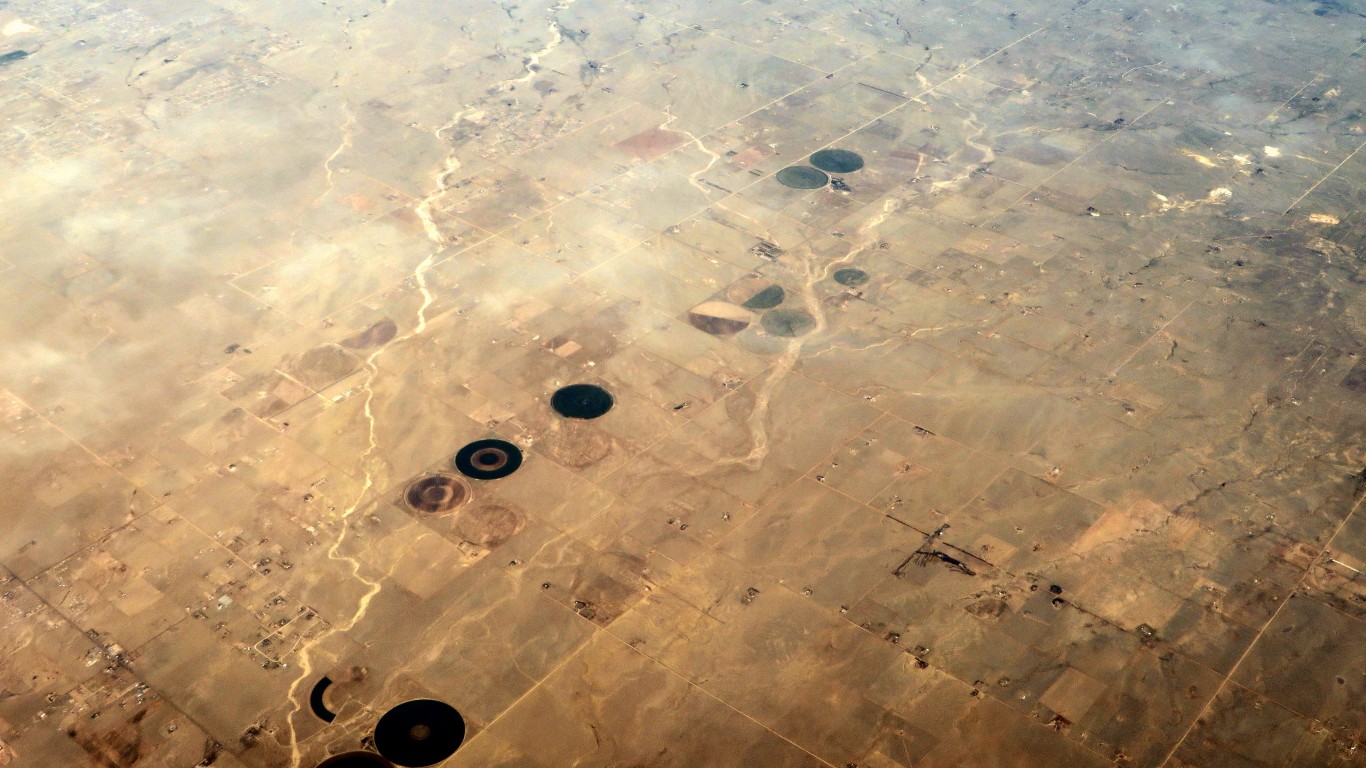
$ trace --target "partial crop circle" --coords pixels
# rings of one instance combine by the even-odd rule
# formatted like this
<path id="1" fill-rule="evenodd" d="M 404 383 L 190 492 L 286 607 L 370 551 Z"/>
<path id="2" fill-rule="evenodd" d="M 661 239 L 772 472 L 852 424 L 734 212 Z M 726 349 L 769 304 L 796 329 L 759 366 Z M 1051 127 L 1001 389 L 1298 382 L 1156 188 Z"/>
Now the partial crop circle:
<path id="1" fill-rule="evenodd" d="M 687 317 L 692 326 L 712 335 L 723 336 L 732 335 L 746 329 L 753 320 L 753 314 L 744 308 L 727 302 L 711 301 L 697 305 L 690 310 Z"/>

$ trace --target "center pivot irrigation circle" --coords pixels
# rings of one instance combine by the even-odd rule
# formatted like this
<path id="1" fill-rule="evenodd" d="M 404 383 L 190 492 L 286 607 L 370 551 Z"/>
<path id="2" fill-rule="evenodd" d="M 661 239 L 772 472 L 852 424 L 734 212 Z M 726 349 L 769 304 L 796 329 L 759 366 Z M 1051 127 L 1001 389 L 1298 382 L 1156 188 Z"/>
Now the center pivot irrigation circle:
<path id="1" fill-rule="evenodd" d="M 374 743 L 380 754 L 394 764 L 411 768 L 432 765 L 446 759 L 460 747 L 465 737 L 465 722 L 459 713 L 450 705 L 432 699 L 418 699 L 399 704 L 381 717 L 375 728 Z"/>
<path id="2" fill-rule="evenodd" d="M 810 164 L 823 171 L 834 174 L 841 174 L 855 172 L 864 167 L 864 159 L 859 155 L 851 151 L 838 149 L 826 149 L 815 152 L 810 158 Z"/>
<path id="3" fill-rule="evenodd" d="M 833 278 L 836 282 L 849 287 L 856 287 L 867 283 L 870 279 L 868 273 L 860 269 L 854 268 L 845 268 L 834 271 Z"/>
<path id="4" fill-rule="evenodd" d="M 469 497 L 468 488 L 456 476 L 446 473 L 436 473 L 421 477 L 411 483 L 404 492 L 404 501 L 412 510 L 432 514 L 446 512 L 458 506 Z"/>
<path id="5" fill-rule="evenodd" d="M 496 439 L 485 439 L 472 442 L 459 450 L 454 459 L 455 468 L 463 474 L 474 479 L 489 480 L 505 477 L 516 471 L 522 463 L 522 453 L 517 446 L 507 441 Z"/>
<path id="6" fill-rule="evenodd" d="M 568 418 L 587 419 L 595 419 L 607 413 L 614 406 L 614 400 L 611 394 L 601 387 L 590 384 L 572 384 L 559 389 L 552 395 L 551 406 L 557 413 Z"/>
<path id="7" fill-rule="evenodd" d="M 778 182 L 791 188 L 804 190 L 821 188 L 829 184 L 829 178 L 826 173 L 809 166 L 790 166 L 779 171 L 775 176 Z"/>
<path id="8" fill-rule="evenodd" d="M 765 314 L 761 320 L 762 327 L 772 335 L 782 337 L 798 337 L 804 335 L 812 330 L 816 323 L 815 318 L 805 311 L 799 309 L 777 308 Z"/>

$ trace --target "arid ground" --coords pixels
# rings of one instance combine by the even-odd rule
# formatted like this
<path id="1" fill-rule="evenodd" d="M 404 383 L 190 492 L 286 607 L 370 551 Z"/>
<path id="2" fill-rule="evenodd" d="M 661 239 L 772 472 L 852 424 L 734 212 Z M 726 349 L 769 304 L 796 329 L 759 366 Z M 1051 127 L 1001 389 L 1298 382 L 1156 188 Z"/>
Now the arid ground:
<path id="1" fill-rule="evenodd" d="M 453 768 L 1341 768 L 1366 765 L 1366 13 L 1362 0 L 771 0 L 0 0 L 0 764 L 12 768 L 307 768 L 352 749 Z"/>

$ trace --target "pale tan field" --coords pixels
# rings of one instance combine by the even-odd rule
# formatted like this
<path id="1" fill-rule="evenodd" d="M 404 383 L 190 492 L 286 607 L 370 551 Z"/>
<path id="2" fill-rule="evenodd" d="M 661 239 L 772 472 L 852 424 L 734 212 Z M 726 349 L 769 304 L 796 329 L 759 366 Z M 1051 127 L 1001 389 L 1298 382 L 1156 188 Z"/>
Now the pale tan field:
<path id="1" fill-rule="evenodd" d="M 328 0 L 13 0 L 0 6 L 0 592 L 0 766 L 312 768 L 331 754 L 370 748 L 378 719 L 408 699 L 436 699 L 458 709 L 467 731 L 445 768 L 1270 768 L 1366 765 L 1366 152 L 1366 8 L 1359 0 L 1140 2 L 597 0 Z M 452 461 L 468 442 L 507 440 L 523 453 L 516 472 L 492 479 L 463 476 Z M 610 392 L 611 410 L 591 420 L 557 414 L 551 395 L 570 383 Z"/>

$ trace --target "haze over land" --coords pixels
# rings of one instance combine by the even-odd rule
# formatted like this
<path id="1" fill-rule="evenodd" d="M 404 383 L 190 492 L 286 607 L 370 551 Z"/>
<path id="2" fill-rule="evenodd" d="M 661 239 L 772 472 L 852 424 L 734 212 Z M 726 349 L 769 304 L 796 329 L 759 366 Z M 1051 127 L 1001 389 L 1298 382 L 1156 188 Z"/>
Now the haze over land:
<path id="1" fill-rule="evenodd" d="M 1309 768 L 1365 765 L 1366 477 L 1366 6 L 1353 0 L 1145 2 L 443 1 L 0 0 L 0 513 L 0 766 L 307 768 L 352 749 L 454 768 L 959 768 Z"/>

